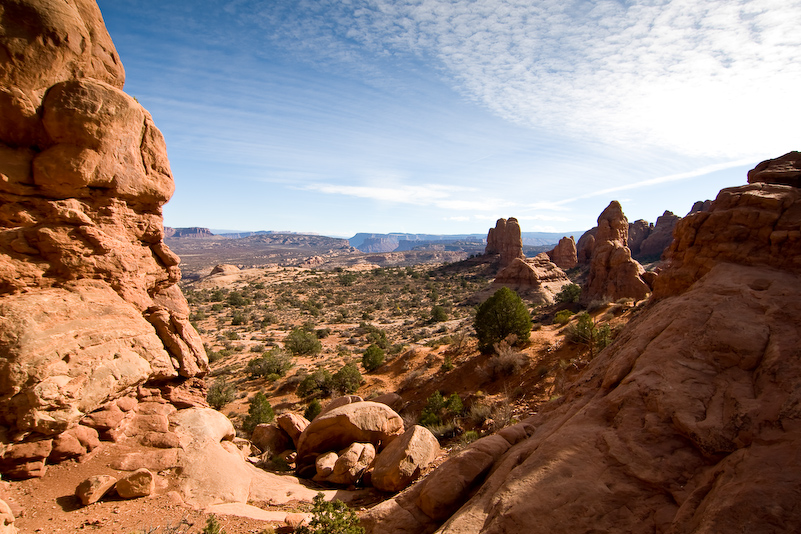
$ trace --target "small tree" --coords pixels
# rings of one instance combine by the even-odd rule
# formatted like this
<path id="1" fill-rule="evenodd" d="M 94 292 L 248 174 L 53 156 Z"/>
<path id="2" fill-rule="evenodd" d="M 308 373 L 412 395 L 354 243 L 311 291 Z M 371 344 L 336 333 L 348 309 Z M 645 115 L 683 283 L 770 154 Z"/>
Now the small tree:
<path id="1" fill-rule="evenodd" d="M 558 303 L 575 303 L 579 301 L 581 293 L 581 288 L 579 285 L 572 283 L 564 285 L 561 289 L 560 292 L 555 295 L 555 301 Z"/>
<path id="2" fill-rule="evenodd" d="M 281 349 L 276 347 L 267 352 L 265 352 L 260 356 L 249 361 L 246 368 L 249 374 L 253 377 L 283 377 L 292 366 L 291 358 Z"/>
<path id="3" fill-rule="evenodd" d="M 248 414 L 245 418 L 243 424 L 243 429 L 250 433 L 258 424 L 271 422 L 274 418 L 274 411 L 266 396 L 260 390 L 251 400 L 249 405 Z"/>
<path id="4" fill-rule="evenodd" d="M 362 358 L 362 365 L 367 372 L 370 372 L 376 369 L 382 365 L 385 359 L 385 354 L 383 349 L 372 343 L 365 351 Z"/>
<path id="5" fill-rule="evenodd" d="M 313 355 L 318 353 L 322 350 L 322 346 L 317 336 L 313 332 L 309 332 L 303 329 L 298 328 L 291 331 L 285 341 L 285 348 L 296 355 Z"/>
<path id="6" fill-rule="evenodd" d="M 308 421 L 311 421 L 320 414 L 322 410 L 322 406 L 320 401 L 315 398 L 308 405 L 303 415 Z"/>
<path id="7" fill-rule="evenodd" d="M 312 397 L 316 397 L 329 394 L 333 388 L 333 379 L 330 373 L 325 369 L 316 369 L 314 372 L 304 377 L 299 384 L 296 392 L 298 396 L 303 398 Z"/>
<path id="8" fill-rule="evenodd" d="M 348 363 L 333 375 L 332 380 L 333 388 L 343 393 L 350 394 L 355 393 L 361 385 L 362 377 L 356 366 L 352 363 Z"/>
<path id="9" fill-rule="evenodd" d="M 448 314 L 446 310 L 443 306 L 438 305 L 434 305 L 432 308 L 430 313 L 432 322 L 443 322 L 448 320 Z"/>
<path id="10" fill-rule="evenodd" d="M 222 379 L 218 378 L 210 387 L 207 394 L 207 401 L 212 408 L 219 410 L 223 408 L 227 404 L 233 401 L 236 397 L 236 390 L 232 385 L 228 384 Z"/>
<path id="11" fill-rule="evenodd" d="M 516 293 L 504 286 L 478 307 L 474 324 L 480 347 L 483 352 L 490 349 L 494 344 L 503 340 L 511 334 L 515 335 L 520 343 L 524 343 L 528 341 L 532 325 L 531 317 L 525 304 Z"/>

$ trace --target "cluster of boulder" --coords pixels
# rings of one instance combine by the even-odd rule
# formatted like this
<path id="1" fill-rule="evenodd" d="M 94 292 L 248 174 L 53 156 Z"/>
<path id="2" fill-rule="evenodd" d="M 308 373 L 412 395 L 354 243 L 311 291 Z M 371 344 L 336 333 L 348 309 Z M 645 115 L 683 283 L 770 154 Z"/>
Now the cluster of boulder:
<path id="1" fill-rule="evenodd" d="M 341 486 L 371 486 L 382 491 L 395 492 L 402 490 L 415 480 L 440 452 L 439 442 L 427 428 L 415 425 L 406 430 L 400 416 L 384 402 L 365 401 L 360 397 L 351 395 L 333 399 L 311 423 L 298 414 L 286 413 L 279 415 L 274 423 L 258 425 L 251 434 L 251 441 L 262 453 L 260 460 L 262 466 L 274 465 L 276 457 L 290 466 L 294 465 L 298 476 L 322 483 Z"/>

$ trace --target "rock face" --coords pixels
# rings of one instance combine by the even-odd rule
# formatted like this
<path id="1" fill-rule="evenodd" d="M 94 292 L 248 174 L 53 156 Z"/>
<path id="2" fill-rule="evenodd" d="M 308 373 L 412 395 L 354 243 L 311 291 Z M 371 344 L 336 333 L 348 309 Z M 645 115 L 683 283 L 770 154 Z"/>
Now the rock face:
<path id="1" fill-rule="evenodd" d="M 561 290 L 562 286 L 571 282 L 566 274 L 550 260 L 546 253 L 541 253 L 535 257 L 526 259 L 516 258 L 498 273 L 491 286 L 493 292 L 500 287 L 509 287 L 521 294 L 525 294 L 533 298 L 537 298 L 543 302 L 553 302 L 555 294 Z"/>
<path id="2" fill-rule="evenodd" d="M 628 236 L 628 222 L 619 203 L 613 200 L 599 217 L 587 280 L 582 290 L 582 301 L 586 303 L 596 299 L 608 299 L 613 301 L 623 298 L 643 299 L 649 292 L 649 288 L 640 276 L 644 271 L 640 264 L 631 258 L 631 253 L 627 246 Z"/>
<path id="3" fill-rule="evenodd" d="M 439 482 L 444 488 L 447 462 L 424 481 L 369 511 L 367 519 L 371 532 L 503 533 L 650 532 L 671 534 L 709 532 L 800 532 L 801 512 L 796 504 L 801 471 L 798 455 L 801 445 L 801 359 L 801 199 L 800 189 L 785 185 L 757 183 L 721 191 L 708 212 L 694 213 L 680 222 L 652 303 L 568 387 L 563 399 L 543 407 L 538 415 L 526 421 L 534 431 L 493 460 L 487 476 L 467 502 L 422 498 L 426 487 Z M 455 477 L 452 486 L 469 486 Z"/>
<path id="4" fill-rule="evenodd" d="M 522 237 L 520 227 L 517 219 L 513 218 L 505 219 L 502 218 L 497 220 L 495 227 L 489 229 L 485 251 L 485 255 L 499 255 L 500 266 L 503 267 L 509 264 L 516 258 L 525 259 L 525 256 L 522 251 Z"/>
<path id="5" fill-rule="evenodd" d="M 639 250 L 636 254 L 644 257 L 661 257 L 673 241 L 673 231 L 676 225 L 681 218 L 669 211 L 665 211 L 662 216 L 658 217 L 655 225 L 649 234 L 640 244 Z M 635 254 L 633 249 L 631 254 Z"/>
<path id="6" fill-rule="evenodd" d="M 640 219 L 633 222 L 629 223 L 627 244 L 633 256 L 636 256 L 640 254 L 640 248 L 643 242 L 649 236 L 653 229 L 653 225 L 642 219 Z"/>
<path id="7" fill-rule="evenodd" d="M 577 260 L 579 264 L 584 265 L 589 263 L 595 244 L 595 238 L 598 228 L 594 227 L 583 234 L 579 239 L 576 245 L 577 251 Z"/>
<path id="8" fill-rule="evenodd" d="M 764 161 L 748 172 L 748 184 L 761 183 L 766 183 L 782 185 L 788 185 L 797 188 L 801 188 L 801 152 L 793 151 L 778 158 Z"/>
<path id="9" fill-rule="evenodd" d="M 572 236 L 568 237 L 562 237 L 555 248 L 547 253 L 547 254 L 551 261 L 561 269 L 572 269 L 578 264 L 577 251 L 576 245 Z"/>
<path id="10" fill-rule="evenodd" d="M 137 383 L 202 376 L 209 368 L 201 339 L 188 320 L 189 308 L 176 283 L 180 280 L 179 259 L 163 242 L 162 208 L 174 191 L 164 140 L 149 114 L 132 98 L 122 92 L 124 73 L 95 1 L 17 0 L 4 4 L 0 22 L 0 49 L 7 51 L 0 65 L 0 335 L 0 418 L 13 437 L 30 431 L 29 439 L 61 433 L 104 402 L 134 391 Z"/>

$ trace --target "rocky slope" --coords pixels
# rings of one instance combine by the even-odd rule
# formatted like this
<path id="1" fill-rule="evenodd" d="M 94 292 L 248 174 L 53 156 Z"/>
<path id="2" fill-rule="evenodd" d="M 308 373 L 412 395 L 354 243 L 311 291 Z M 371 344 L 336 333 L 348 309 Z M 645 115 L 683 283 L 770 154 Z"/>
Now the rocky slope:
<path id="1" fill-rule="evenodd" d="M 498 439 L 484 438 L 444 464 L 424 481 L 365 514 L 369 532 L 386 534 L 414 532 L 469 533 L 656 532 L 660 533 L 751 532 L 791 532 L 801 530 L 801 513 L 796 503 L 801 486 L 798 452 L 801 444 L 801 399 L 798 386 L 801 381 L 801 262 L 801 190 L 789 185 L 759 183 L 755 176 L 749 185 L 722 190 L 707 212 L 694 213 L 679 223 L 664 272 L 658 278 L 654 301 L 630 324 L 610 347 L 600 353 L 561 398 Z M 801 167 L 795 163 L 793 172 L 782 171 L 782 181 L 799 179 Z"/>

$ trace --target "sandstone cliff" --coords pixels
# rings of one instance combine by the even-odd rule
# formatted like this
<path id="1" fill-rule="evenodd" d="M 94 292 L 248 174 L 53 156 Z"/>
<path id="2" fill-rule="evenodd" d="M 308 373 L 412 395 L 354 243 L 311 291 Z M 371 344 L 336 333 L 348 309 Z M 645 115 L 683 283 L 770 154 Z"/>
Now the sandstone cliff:
<path id="1" fill-rule="evenodd" d="M 801 512 L 796 504 L 801 484 L 798 452 L 801 447 L 801 360 L 801 190 L 785 184 L 754 183 L 722 190 L 707 212 L 693 213 L 678 224 L 664 273 L 658 278 L 656 298 L 609 347 L 600 353 L 561 399 L 544 407 L 538 415 L 506 430 L 506 434 L 484 438 L 444 464 L 425 481 L 370 511 L 365 519 L 369 532 L 513 533 L 629 532 L 634 533 L 801 532 Z"/>
<path id="2" fill-rule="evenodd" d="M 547 254 L 551 261 L 561 269 L 572 269 L 578 264 L 576 244 L 572 236 L 561 238 L 556 247 L 547 253 Z"/>
<path id="3" fill-rule="evenodd" d="M 162 208 L 175 190 L 163 138 L 148 112 L 122 91 L 125 75 L 95 1 L 18 0 L 4 3 L 0 12 L 0 50 L 7 51 L 0 60 L 0 377 L 0 418 L 10 432 L 4 441 L 51 436 L 75 426 L 82 417 L 107 401 L 122 396 L 147 380 L 162 381 L 203 375 L 209 368 L 201 340 L 188 320 L 189 308 L 176 283 L 180 280 L 179 259 L 163 242 Z"/>

